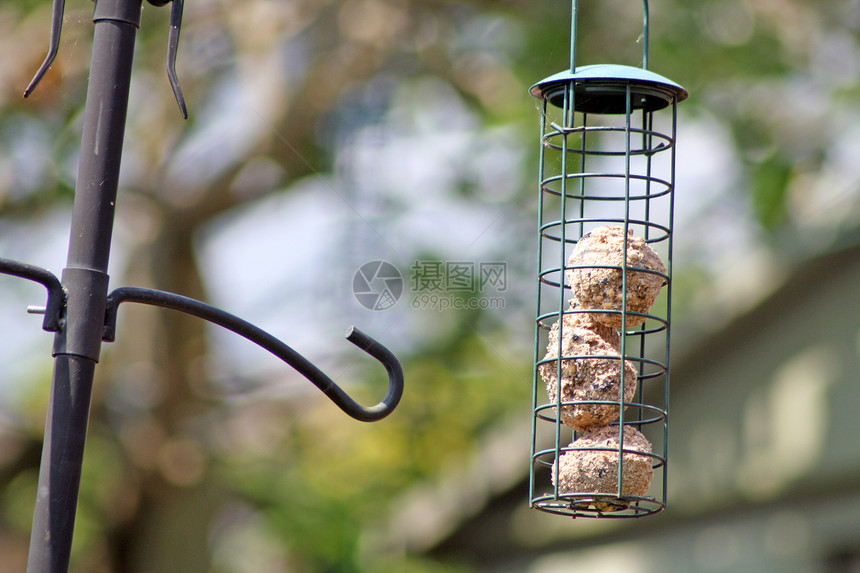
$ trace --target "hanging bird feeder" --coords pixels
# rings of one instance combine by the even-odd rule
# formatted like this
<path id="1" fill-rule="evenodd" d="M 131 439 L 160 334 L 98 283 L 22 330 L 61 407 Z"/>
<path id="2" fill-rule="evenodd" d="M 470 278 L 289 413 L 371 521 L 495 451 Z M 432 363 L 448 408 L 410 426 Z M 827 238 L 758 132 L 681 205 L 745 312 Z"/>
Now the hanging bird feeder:
<path id="1" fill-rule="evenodd" d="M 576 66 L 577 0 L 572 2 L 570 68 L 536 83 L 529 92 L 542 101 L 540 141 L 537 302 L 536 316 L 530 492 L 530 506 L 543 511 L 575 517 L 621 518 L 654 514 L 665 508 L 668 421 L 669 343 L 671 312 L 673 224 L 677 104 L 689 96 L 686 90 L 669 79 L 648 70 L 648 1 L 644 1 L 642 68 L 619 65 Z"/>

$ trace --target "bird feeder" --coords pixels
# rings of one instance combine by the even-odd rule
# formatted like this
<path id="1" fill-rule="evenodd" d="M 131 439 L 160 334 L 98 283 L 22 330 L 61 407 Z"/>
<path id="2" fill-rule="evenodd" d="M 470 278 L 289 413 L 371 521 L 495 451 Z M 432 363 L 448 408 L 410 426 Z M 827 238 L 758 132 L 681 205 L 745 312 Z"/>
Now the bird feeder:
<path id="1" fill-rule="evenodd" d="M 666 507 L 669 364 L 672 282 L 673 218 L 677 104 L 688 97 L 686 89 L 648 69 L 649 16 L 647 0 L 644 5 L 642 68 L 615 64 L 576 65 L 577 1 L 572 1 L 570 68 L 536 83 L 529 92 L 542 102 L 540 131 L 537 301 L 533 387 L 533 416 L 529 505 L 538 510 L 575 517 L 620 518 L 655 514 Z"/>

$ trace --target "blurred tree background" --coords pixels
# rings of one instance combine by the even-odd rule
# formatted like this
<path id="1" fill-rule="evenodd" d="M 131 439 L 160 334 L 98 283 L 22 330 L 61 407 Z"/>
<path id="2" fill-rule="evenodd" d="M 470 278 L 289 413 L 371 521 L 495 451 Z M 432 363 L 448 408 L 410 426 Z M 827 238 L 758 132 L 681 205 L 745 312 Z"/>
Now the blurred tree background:
<path id="1" fill-rule="evenodd" d="M 168 11 L 145 4 L 137 48 L 112 260 L 112 286 L 147 286 L 203 299 L 261 325 L 310 358 L 368 405 L 384 393 L 384 372 L 341 338 L 350 321 L 392 348 L 404 363 L 408 386 L 399 410 L 381 422 L 365 425 L 347 418 L 301 378 L 249 343 L 183 316 L 150 308 L 122 308 L 117 342 L 105 347 L 97 376 L 71 569 L 95 573 L 465 571 L 457 566 L 382 547 L 377 535 L 410 487 L 466 466 L 487 432 L 530 415 L 538 116 L 527 86 L 567 66 L 570 4 L 546 0 L 188 0 L 177 65 L 192 117 L 182 122 L 164 73 Z M 658 0 L 651 3 L 651 68 L 687 87 L 693 96 L 680 107 L 675 319 L 703 332 L 751 305 L 798 261 L 856 239 L 860 212 L 859 2 L 855 0 Z M 20 96 L 45 54 L 50 23 L 49 1 L 6 0 L 0 14 L 0 255 L 60 271 L 64 263 L 92 33 L 92 3 L 68 2 L 60 57 L 28 101 Z M 0 363 L 0 560 L 4 571 L 24 571 L 50 377 L 50 338 L 23 309 L 42 300 L 41 288 L 0 277 Z M 641 5 L 634 1 L 608 0 L 581 5 L 580 63 L 640 64 Z M 391 310 L 368 311 L 352 296 L 352 278 L 361 264 L 375 260 L 391 261 L 405 277 L 404 295 Z M 428 288 L 420 272 L 450 263 L 505 263 L 505 283 L 476 283 L 465 289 Z M 416 519 L 434 520 L 432 506 Z"/>

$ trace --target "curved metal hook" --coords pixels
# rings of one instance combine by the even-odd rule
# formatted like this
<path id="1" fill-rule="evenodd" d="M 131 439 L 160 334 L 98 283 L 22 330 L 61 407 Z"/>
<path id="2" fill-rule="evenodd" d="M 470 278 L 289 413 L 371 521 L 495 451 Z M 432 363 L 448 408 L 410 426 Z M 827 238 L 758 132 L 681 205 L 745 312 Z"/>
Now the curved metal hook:
<path id="1" fill-rule="evenodd" d="M 186 105 L 176 71 L 176 63 L 183 12 L 184 4 L 184 0 L 147 0 L 152 5 L 158 7 L 162 7 L 171 2 L 173 3 L 170 20 L 170 26 L 168 38 L 167 63 L 167 71 L 168 79 L 183 118 L 188 119 L 188 114 Z"/>
<path id="2" fill-rule="evenodd" d="M 50 43 L 48 53 L 44 61 L 24 92 L 23 97 L 27 98 L 35 89 L 49 69 L 57 55 L 59 50 L 64 11 L 65 0 L 54 0 L 52 11 L 52 22 Z"/>
<path id="3" fill-rule="evenodd" d="M 133 287 L 121 287 L 108 294 L 104 340 L 110 342 L 115 340 L 116 321 L 118 306 L 123 302 L 136 302 L 175 310 L 196 316 L 232 331 L 262 347 L 288 364 L 314 384 L 342 410 L 355 419 L 368 422 L 382 419 L 393 411 L 402 397 L 404 382 L 402 367 L 396 357 L 382 345 L 353 326 L 346 334 L 347 339 L 383 364 L 388 374 L 389 386 L 387 396 L 375 406 L 367 407 L 358 404 L 331 379 L 312 363 L 293 349 L 269 333 L 246 321 L 222 310 L 191 298 L 167 292 Z"/>
<path id="4" fill-rule="evenodd" d="M 25 263 L 7 259 L 0 259 L 0 273 L 27 279 L 42 284 L 48 291 L 48 297 L 45 309 L 45 315 L 42 328 L 50 332 L 57 332 L 61 329 L 62 316 L 66 298 L 64 290 L 59 279 L 48 270 Z"/>
<path id="5" fill-rule="evenodd" d="M 183 13 L 184 0 L 173 0 L 173 4 L 171 13 L 169 34 L 168 39 L 167 72 L 168 78 L 176 100 L 179 106 L 183 119 L 188 119 L 188 114 L 186 104 L 180 85 L 176 71 L 176 65 L 182 17 Z"/>

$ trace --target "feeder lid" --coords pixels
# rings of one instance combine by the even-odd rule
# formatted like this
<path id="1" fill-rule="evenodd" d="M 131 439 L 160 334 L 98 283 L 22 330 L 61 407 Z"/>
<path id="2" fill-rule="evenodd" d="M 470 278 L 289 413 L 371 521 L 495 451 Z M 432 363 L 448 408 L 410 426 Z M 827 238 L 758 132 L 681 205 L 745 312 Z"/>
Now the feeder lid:
<path id="1" fill-rule="evenodd" d="M 643 109 L 648 112 L 662 109 L 674 102 L 681 102 L 690 95 L 683 87 L 662 76 L 645 69 L 621 65 L 599 64 L 579 67 L 573 72 L 566 70 L 544 79 L 530 88 L 530 93 L 535 97 L 545 99 L 557 107 L 564 107 L 564 99 L 567 86 L 574 84 L 573 104 L 575 111 L 586 113 L 607 114 L 623 114 L 627 112 L 626 96 L 628 84 L 632 96 L 631 109 Z"/>

